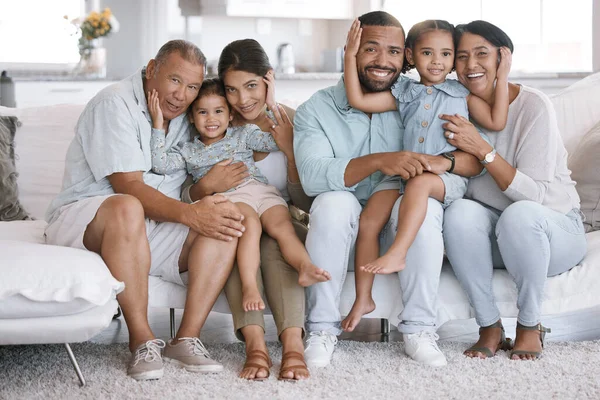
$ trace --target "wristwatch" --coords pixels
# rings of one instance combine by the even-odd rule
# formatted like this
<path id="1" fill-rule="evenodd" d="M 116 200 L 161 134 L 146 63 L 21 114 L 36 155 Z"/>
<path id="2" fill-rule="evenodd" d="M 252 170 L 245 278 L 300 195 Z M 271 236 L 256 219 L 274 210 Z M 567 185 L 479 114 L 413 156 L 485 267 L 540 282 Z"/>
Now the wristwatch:
<path id="1" fill-rule="evenodd" d="M 497 152 L 495 148 L 493 148 L 491 152 L 490 152 L 485 155 L 483 160 L 480 160 L 481 164 L 486 165 L 487 165 L 494 161 Z"/>
<path id="2" fill-rule="evenodd" d="M 444 152 L 446 153 L 442 153 L 442 156 L 447 159 L 451 161 L 451 165 L 449 169 L 447 171 L 448 173 L 452 173 L 455 167 L 455 157 L 453 153 L 449 152 Z"/>

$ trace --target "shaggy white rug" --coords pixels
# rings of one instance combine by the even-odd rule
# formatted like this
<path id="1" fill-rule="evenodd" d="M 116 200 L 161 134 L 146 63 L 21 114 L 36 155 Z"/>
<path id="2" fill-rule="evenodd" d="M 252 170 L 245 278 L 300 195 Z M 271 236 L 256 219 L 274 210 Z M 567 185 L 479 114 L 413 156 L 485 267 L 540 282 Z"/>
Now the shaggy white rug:
<path id="1" fill-rule="evenodd" d="M 450 362 L 446 368 L 436 368 L 423 366 L 405 357 L 402 342 L 389 343 L 342 341 L 336 348 L 332 365 L 315 371 L 308 381 L 296 383 L 279 382 L 276 378 L 280 365 L 281 347 L 276 343 L 269 344 L 269 350 L 274 362 L 271 378 L 264 382 L 250 382 L 236 378 L 243 361 L 243 347 L 242 343 L 208 345 L 211 354 L 225 365 L 224 373 L 207 375 L 190 373 L 166 363 L 164 378 L 158 381 L 136 382 L 126 376 L 126 365 L 129 353 L 125 344 L 101 345 L 89 343 L 77 344 L 72 346 L 88 384 L 81 389 L 63 345 L 27 346 L 0 346 L 0 399 L 187 399 L 207 398 L 222 399 L 351 399 L 391 398 L 414 399 L 600 399 L 600 341 L 562 343 L 553 341 L 547 345 L 542 359 L 535 362 L 510 361 L 502 350 L 494 359 L 474 360 L 463 357 L 464 343 L 441 342 L 440 346 Z"/>

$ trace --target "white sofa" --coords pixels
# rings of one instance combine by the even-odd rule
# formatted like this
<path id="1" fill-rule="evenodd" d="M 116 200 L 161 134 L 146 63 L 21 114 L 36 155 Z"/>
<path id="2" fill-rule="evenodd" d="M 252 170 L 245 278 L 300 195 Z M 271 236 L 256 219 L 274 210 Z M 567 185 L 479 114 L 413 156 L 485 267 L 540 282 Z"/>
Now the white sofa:
<path id="1" fill-rule="evenodd" d="M 37 221 L 0 222 L 0 272 L 3 277 L 0 286 L 0 344 L 68 343 L 88 340 L 108 325 L 117 308 L 115 297 L 124 287 L 111 277 L 99 256 L 84 251 L 45 245 L 43 235 L 45 224 L 43 217 L 48 204 L 60 190 L 66 150 L 73 136 L 74 126 L 84 105 L 59 105 L 28 109 L 15 109 L 0 107 L 0 115 L 16 115 L 22 123 L 16 134 L 17 169 L 21 203 Z M 586 181 L 584 186 L 577 185 L 591 216 L 588 227 L 600 228 L 600 171 L 600 157 L 593 157 L 593 146 L 600 155 L 600 82 L 600 74 L 595 74 L 552 97 L 567 150 L 576 155 L 569 162 L 577 167 L 573 174 Z M 587 233 L 588 253 L 583 262 L 567 273 L 548 279 L 543 307 L 543 314 L 557 314 L 599 305 L 598 287 L 600 283 L 600 231 Z M 443 269 L 439 293 L 438 324 L 451 320 L 473 318 L 473 312 L 450 268 L 447 264 Z M 367 318 L 380 318 L 396 325 L 402 306 L 399 282 L 395 275 L 376 277 L 373 292 L 377 307 Z M 186 291 L 185 287 L 150 277 L 149 307 L 184 308 Z M 496 270 L 494 274 L 494 288 L 502 315 L 506 317 L 516 317 L 516 287 L 505 270 Z M 354 299 L 354 275 L 349 273 L 341 295 L 341 313 L 347 314 Z M 230 312 L 225 297 L 221 294 L 213 310 L 220 312 Z M 83 378 L 69 349 L 68 350 L 82 383 Z M 172 311 L 171 328 L 175 329 Z"/>

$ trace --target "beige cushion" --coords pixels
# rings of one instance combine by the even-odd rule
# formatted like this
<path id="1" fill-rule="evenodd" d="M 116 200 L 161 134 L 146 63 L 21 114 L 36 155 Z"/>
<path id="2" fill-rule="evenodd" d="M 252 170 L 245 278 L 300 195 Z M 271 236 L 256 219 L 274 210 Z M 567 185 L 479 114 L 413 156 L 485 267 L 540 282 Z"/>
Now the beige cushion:
<path id="1" fill-rule="evenodd" d="M 581 199 L 581 210 L 584 214 L 586 218 L 585 225 L 587 231 L 596 230 L 600 229 L 600 123 L 598 123 L 588 132 L 584 136 L 572 152 L 570 153 L 568 165 L 572 172 L 572 177 L 577 183 L 576 187 Z"/>

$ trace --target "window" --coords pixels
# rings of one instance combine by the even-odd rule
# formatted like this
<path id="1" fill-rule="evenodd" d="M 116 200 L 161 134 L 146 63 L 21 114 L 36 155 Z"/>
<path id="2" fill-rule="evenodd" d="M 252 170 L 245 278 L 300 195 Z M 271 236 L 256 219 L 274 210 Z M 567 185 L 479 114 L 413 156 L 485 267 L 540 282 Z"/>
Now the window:
<path id="1" fill-rule="evenodd" d="M 0 68 L 30 68 L 36 65 L 43 64 L 46 68 L 52 66 L 59 67 L 77 63 L 79 59 L 76 31 L 70 21 L 80 16 L 82 12 L 82 0 L 23 0 L 19 1 L 9 0 L 0 0 L 0 50 Z M 68 17 L 67 21 L 64 16 Z"/>
<path id="2" fill-rule="evenodd" d="M 398 18 L 407 30 L 415 23 L 428 19 L 444 19 L 454 24 L 466 23 L 478 19 L 489 21 L 504 30 L 511 38 L 515 47 L 515 55 L 512 62 L 512 71 L 529 73 L 570 72 L 592 72 L 592 0 L 571 0 L 567 3 L 553 0 L 463 0 L 459 2 L 449 2 L 445 0 L 429 0 L 425 3 L 419 3 L 395 0 L 386 0 L 383 8 Z"/>

